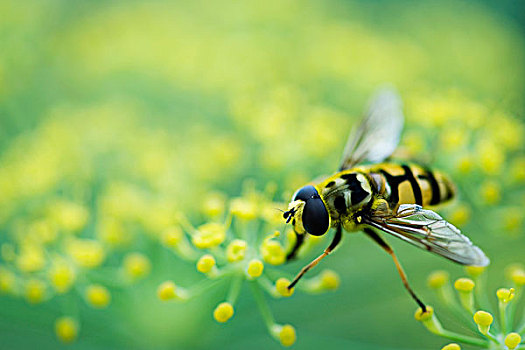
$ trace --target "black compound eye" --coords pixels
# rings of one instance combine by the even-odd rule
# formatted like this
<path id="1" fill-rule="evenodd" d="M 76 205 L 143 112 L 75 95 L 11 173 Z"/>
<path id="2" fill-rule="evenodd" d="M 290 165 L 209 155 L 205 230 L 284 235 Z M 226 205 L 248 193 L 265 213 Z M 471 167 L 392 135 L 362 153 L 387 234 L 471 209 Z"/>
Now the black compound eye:
<path id="1" fill-rule="evenodd" d="M 317 191 L 314 186 L 310 185 L 307 185 L 298 190 L 295 194 L 293 198 L 293 201 L 297 200 L 301 200 L 306 202 L 309 199 L 319 197 L 319 195 Z"/>
<path id="2" fill-rule="evenodd" d="M 294 200 L 301 200 L 305 202 L 302 214 L 302 221 L 304 229 L 310 234 L 315 236 L 319 236 L 324 234 L 328 231 L 330 222 L 329 215 L 325 205 L 314 186 L 308 185 L 300 189 L 294 196 Z"/>
<path id="3" fill-rule="evenodd" d="M 315 236 L 319 236 L 324 234 L 328 231 L 329 227 L 329 215 L 325 205 L 319 196 L 318 198 L 314 198 L 307 200 L 303 210 L 302 217 L 303 226 L 308 233 Z"/>

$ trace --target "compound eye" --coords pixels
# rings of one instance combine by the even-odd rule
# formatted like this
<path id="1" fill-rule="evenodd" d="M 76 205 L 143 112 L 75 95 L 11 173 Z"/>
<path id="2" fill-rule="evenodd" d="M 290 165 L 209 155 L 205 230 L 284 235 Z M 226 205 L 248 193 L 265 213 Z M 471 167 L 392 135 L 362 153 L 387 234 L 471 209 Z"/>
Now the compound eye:
<path id="1" fill-rule="evenodd" d="M 305 204 L 302 215 L 302 221 L 304 229 L 310 234 L 316 236 L 320 236 L 324 234 L 328 231 L 330 222 L 329 215 L 324 203 L 320 197 L 308 199 Z"/>
<path id="2" fill-rule="evenodd" d="M 308 185 L 301 188 L 295 193 L 293 197 L 293 201 L 297 200 L 301 200 L 306 202 L 309 198 L 319 197 L 318 193 L 314 186 L 310 185 Z"/>

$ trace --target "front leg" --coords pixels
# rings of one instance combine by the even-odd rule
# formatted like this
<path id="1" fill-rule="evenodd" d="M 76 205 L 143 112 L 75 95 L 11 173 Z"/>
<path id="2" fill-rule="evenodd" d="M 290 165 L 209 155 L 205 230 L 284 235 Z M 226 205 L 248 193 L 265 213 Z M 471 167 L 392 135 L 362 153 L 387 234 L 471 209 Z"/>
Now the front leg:
<path id="1" fill-rule="evenodd" d="M 292 260 L 296 258 L 296 255 L 298 251 L 303 244 L 305 239 L 306 233 L 302 234 L 300 234 L 295 231 L 294 231 L 296 236 L 296 240 L 294 245 L 291 251 L 287 254 L 286 259 L 287 262 Z"/>
<path id="2" fill-rule="evenodd" d="M 330 245 L 326 248 L 322 254 L 307 265 L 303 268 L 290 284 L 287 288 L 289 290 L 294 287 L 304 274 L 317 264 L 321 260 L 332 252 L 341 241 L 342 235 L 342 226 L 338 225 L 333 239 Z"/>

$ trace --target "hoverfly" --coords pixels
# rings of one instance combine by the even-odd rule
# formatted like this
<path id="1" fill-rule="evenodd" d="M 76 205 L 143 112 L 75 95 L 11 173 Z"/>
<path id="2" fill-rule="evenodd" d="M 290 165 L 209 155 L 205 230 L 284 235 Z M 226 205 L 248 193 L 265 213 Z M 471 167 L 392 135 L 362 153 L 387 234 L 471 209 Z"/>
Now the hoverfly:
<path id="1" fill-rule="evenodd" d="M 287 223 L 291 221 L 297 238 L 294 246 L 287 256 L 287 260 L 293 259 L 304 241 L 306 235 L 320 236 L 326 234 L 330 228 L 335 228 L 335 234 L 331 243 L 322 254 L 303 268 L 287 288 L 292 289 L 305 273 L 333 251 L 341 241 L 343 228 L 347 232 L 362 231 L 391 255 L 405 287 L 422 310 L 426 311 L 425 304 L 418 298 L 409 285 L 406 274 L 391 247 L 376 231 L 385 232 L 414 245 L 464 265 L 485 266 L 490 263 L 486 255 L 455 227 L 433 211 L 425 208 L 447 202 L 455 196 L 455 187 L 444 174 L 419 165 L 384 162 L 394 151 L 398 144 L 404 121 L 401 99 L 393 90 L 383 89 L 376 94 L 360 125 L 352 130 L 345 148 L 338 172 L 322 180 L 307 185 L 297 190 L 283 215 Z"/>

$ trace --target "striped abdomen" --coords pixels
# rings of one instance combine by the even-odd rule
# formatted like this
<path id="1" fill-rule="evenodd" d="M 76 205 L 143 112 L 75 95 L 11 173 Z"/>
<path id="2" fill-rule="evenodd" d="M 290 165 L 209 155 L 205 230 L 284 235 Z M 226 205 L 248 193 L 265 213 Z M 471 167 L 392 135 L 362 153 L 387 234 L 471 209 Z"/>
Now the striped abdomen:
<path id="1" fill-rule="evenodd" d="M 406 165 L 387 163 L 382 163 L 369 166 L 359 167 L 369 175 L 375 191 L 383 197 L 393 206 L 400 204 L 417 204 L 423 206 L 433 206 L 443 203 L 452 199 L 455 193 L 453 184 L 440 172 L 430 170 L 414 164 L 404 164 Z"/>

